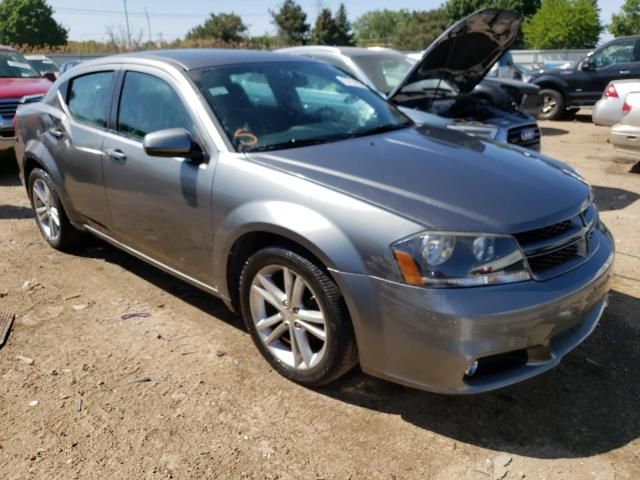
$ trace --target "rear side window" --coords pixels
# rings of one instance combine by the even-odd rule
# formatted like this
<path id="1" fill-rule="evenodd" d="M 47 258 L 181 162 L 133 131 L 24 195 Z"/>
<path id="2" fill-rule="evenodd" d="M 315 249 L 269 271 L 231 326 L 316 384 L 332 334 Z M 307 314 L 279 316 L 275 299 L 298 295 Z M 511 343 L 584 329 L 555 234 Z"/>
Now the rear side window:
<path id="1" fill-rule="evenodd" d="M 184 128 L 193 135 L 194 127 L 190 117 L 180 98 L 170 85 L 160 78 L 144 73 L 130 71 L 126 73 L 120 99 L 117 126 L 117 130 L 124 135 L 134 138 L 142 138 L 149 133 L 172 128 Z"/>
<path id="2" fill-rule="evenodd" d="M 113 78 L 113 72 L 97 72 L 74 78 L 70 82 L 67 100 L 67 104 L 72 115 L 78 120 L 83 121 L 101 127 L 107 126 L 107 114 L 110 97 L 111 85 Z"/>

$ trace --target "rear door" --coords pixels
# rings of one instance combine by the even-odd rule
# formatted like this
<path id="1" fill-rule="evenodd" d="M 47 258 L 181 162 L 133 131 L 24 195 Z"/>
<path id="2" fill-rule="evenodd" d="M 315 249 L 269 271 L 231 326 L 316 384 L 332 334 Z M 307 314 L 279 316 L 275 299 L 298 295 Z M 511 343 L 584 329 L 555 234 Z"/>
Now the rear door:
<path id="1" fill-rule="evenodd" d="M 211 195 L 215 162 L 214 147 L 206 143 L 203 128 L 197 121 L 174 78 L 162 71 L 144 67 L 128 67 L 122 74 L 112 117 L 113 132 L 106 137 L 103 147 L 105 158 L 105 184 L 116 237 L 129 246 L 163 264 L 202 281 L 210 281 L 212 228 Z M 185 128 L 208 154 L 209 162 L 198 164 L 183 158 L 164 158 L 148 156 L 142 147 L 145 134 L 170 128 Z"/>
<path id="2" fill-rule="evenodd" d="M 86 71 L 72 78 L 60 87 L 59 96 L 62 110 L 58 116 L 52 111 L 46 115 L 44 122 L 46 126 L 43 138 L 46 145 L 58 163 L 62 174 L 65 189 L 75 210 L 85 217 L 87 223 L 106 228 L 110 222 L 103 180 L 103 157 L 102 148 L 113 91 L 116 67 L 113 68 L 103 67 L 97 71 Z"/>

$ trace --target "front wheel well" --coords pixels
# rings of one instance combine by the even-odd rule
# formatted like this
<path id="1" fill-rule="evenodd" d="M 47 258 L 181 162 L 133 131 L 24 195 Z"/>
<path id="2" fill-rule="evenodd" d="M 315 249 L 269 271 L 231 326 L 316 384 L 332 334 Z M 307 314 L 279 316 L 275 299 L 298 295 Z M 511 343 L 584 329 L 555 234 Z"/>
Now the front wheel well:
<path id="1" fill-rule="evenodd" d="M 320 268 L 330 277 L 333 277 L 324 263 L 314 254 L 308 249 L 296 242 L 288 238 L 281 235 L 268 232 L 250 232 L 239 237 L 234 243 L 227 258 L 226 278 L 227 284 L 227 288 L 232 307 L 239 312 L 239 283 L 242 270 L 247 261 L 253 254 L 262 249 L 269 247 L 280 247 L 287 248 L 296 253 L 303 256 Z"/>
<path id="2" fill-rule="evenodd" d="M 25 157 L 23 168 L 23 173 L 25 181 L 25 185 L 28 189 L 28 180 L 31 173 L 35 168 L 40 168 L 46 171 L 46 169 L 33 157 L 29 155 Z"/>

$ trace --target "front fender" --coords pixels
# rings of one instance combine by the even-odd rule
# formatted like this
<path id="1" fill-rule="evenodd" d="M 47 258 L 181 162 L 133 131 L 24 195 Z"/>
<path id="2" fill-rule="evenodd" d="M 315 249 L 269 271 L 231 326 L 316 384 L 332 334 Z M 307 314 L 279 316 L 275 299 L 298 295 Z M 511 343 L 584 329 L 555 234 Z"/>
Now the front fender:
<path id="1" fill-rule="evenodd" d="M 312 253 L 329 269 L 354 273 L 364 273 L 366 269 L 361 254 L 343 230 L 321 214 L 305 206 L 285 201 L 259 201 L 243 204 L 229 213 L 216 233 L 214 240 L 215 258 L 220 259 L 215 266 L 215 278 L 227 279 L 227 260 L 235 242 L 246 234 L 258 232 L 278 235 L 298 244 Z M 228 285 L 224 281 L 220 282 L 221 294 L 228 296 Z"/>
<path id="2" fill-rule="evenodd" d="M 530 81 L 530 82 L 543 88 L 552 88 L 556 89 L 566 96 L 566 93 L 568 88 L 568 84 L 565 80 L 554 75 L 542 75 L 535 78 Z"/>

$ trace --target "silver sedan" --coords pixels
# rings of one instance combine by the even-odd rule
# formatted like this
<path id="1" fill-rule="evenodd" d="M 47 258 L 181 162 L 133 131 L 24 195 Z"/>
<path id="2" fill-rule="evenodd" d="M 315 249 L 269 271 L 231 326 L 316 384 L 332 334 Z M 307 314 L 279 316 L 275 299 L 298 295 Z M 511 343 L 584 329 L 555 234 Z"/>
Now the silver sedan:
<path id="1" fill-rule="evenodd" d="M 54 249 L 71 250 L 84 234 L 92 234 L 216 296 L 241 315 L 257 349 L 277 372 L 298 383 L 313 387 L 333 381 L 359 363 L 366 373 L 419 388 L 446 393 L 478 393 L 524 380 L 552 368 L 594 330 L 606 305 L 614 250 L 611 235 L 600 220 L 589 184 L 571 167 L 537 153 L 434 126 L 418 126 L 372 90 L 332 66 L 301 57 L 239 50 L 173 50 L 123 55 L 83 63 L 59 77 L 42 102 L 25 105 L 18 110 L 16 151 L 21 175 L 43 237 Z"/>

